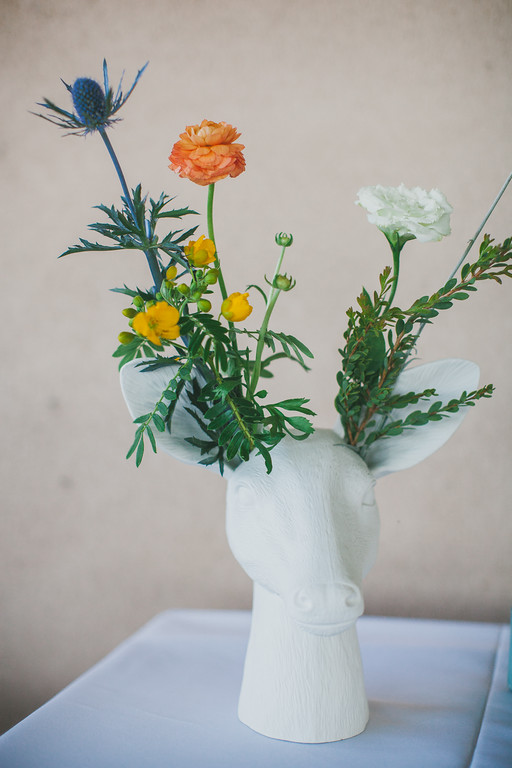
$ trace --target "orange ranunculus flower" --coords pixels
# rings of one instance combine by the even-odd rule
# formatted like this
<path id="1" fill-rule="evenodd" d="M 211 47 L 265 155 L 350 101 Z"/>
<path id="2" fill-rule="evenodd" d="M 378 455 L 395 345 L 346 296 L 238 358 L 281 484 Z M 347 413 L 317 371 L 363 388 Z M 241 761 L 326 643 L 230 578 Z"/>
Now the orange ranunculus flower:
<path id="1" fill-rule="evenodd" d="M 187 126 L 185 132 L 180 135 L 180 140 L 174 144 L 169 160 L 171 161 L 169 168 L 177 172 L 180 177 L 189 179 L 197 184 L 205 186 L 230 176 L 235 178 L 245 170 L 245 161 L 242 151 L 245 147 L 241 144 L 233 143 L 240 135 L 234 127 L 224 122 L 215 123 L 211 121 L 203 120 L 200 125 Z"/>
<path id="2" fill-rule="evenodd" d="M 223 302 L 221 306 L 221 313 L 229 322 L 239 322 L 245 320 L 250 314 L 253 308 L 249 303 L 247 298 L 249 294 L 245 293 L 236 292 L 229 295 Z"/>
<path id="3" fill-rule="evenodd" d="M 178 324 L 179 318 L 179 313 L 177 309 L 164 301 L 160 301 L 155 304 L 147 308 L 146 312 L 139 312 L 134 318 L 132 322 L 132 328 L 140 335 L 145 337 L 151 342 L 161 347 L 161 338 L 172 340 L 178 338 L 180 334 L 180 329 Z"/>
<path id="4" fill-rule="evenodd" d="M 202 235 L 195 241 L 189 241 L 188 245 L 184 247 L 184 252 L 189 262 L 196 268 L 202 267 L 215 261 L 215 256 L 216 250 L 214 242 Z"/>

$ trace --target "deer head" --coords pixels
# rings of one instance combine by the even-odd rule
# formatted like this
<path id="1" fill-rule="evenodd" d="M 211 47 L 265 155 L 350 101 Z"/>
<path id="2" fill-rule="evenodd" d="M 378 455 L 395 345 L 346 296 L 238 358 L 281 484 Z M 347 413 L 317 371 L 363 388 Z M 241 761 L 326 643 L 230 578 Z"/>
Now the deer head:
<path id="1" fill-rule="evenodd" d="M 460 425 L 465 413 L 461 410 L 447 417 L 373 443 L 363 458 L 347 445 L 338 430 L 319 430 L 304 442 L 286 438 L 272 451 L 274 470 L 267 475 L 262 457 L 253 452 L 247 462 L 227 464 L 224 471 L 227 481 L 227 535 L 233 554 L 250 578 L 268 591 L 279 595 L 289 616 L 303 629 L 315 634 L 336 634 L 353 624 L 363 611 L 362 580 L 374 563 L 378 544 L 379 522 L 373 488 L 378 477 L 415 465 L 440 448 Z M 398 394 L 434 388 L 444 403 L 477 386 L 479 373 L 477 365 L 466 361 L 450 359 L 406 369 L 398 379 L 395 389 Z M 134 361 L 121 368 L 122 391 L 133 418 L 151 411 L 173 373 L 172 366 L 144 372 L 144 362 Z M 157 436 L 158 448 L 185 463 L 198 463 L 202 458 L 199 449 L 186 440 L 191 437 L 201 437 L 200 428 L 188 410 L 191 406 L 185 389 L 177 403 L 170 428 Z M 419 407 L 427 410 L 430 404 L 427 399 Z"/>

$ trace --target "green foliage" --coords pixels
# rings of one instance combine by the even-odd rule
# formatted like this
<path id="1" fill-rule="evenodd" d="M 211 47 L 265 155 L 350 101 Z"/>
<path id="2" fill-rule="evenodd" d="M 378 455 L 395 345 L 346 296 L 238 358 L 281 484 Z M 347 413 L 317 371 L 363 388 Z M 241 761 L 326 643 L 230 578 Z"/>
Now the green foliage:
<path id="1" fill-rule="evenodd" d="M 209 314 L 197 312 L 184 317 L 181 326 L 182 334 L 187 340 L 187 346 L 172 342 L 176 354 L 171 357 L 157 354 L 152 344 L 149 351 L 154 361 L 143 363 L 145 372 L 172 365 L 173 373 L 166 388 L 152 411 L 136 419 L 137 428 L 134 441 L 126 458 L 135 454 L 137 466 L 143 460 L 145 436 L 149 439 L 151 446 L 156 450 L 155 431 L 172 430 L 172 417 L 177 399 L 183 392 L 185 408 L 205 435 L 201 438 L 192 435 L 187 441 L 200 450 L 202 465 L 218 462 L 222 473 L 226 462 L 247 461 L 253 450 L 262 455 L 269 473 L 272 467 L 270 452 L 287 434 L 297 439 L 303 439 L 313 432 L 312 424 L 306 417 L 313 414 L 304 398 L 294 398 L 272 403 L 264 402 L 268 392 L 260 390 L 251 397 L 248 393 L 248 384 L 254 364 L 248 349 L 241 353 L 232 346 L 229 330 Z M 136 339 L 129 345 L 121 345 L 114 355 L 122 357 L 121 364 L 147 353 L 148 344 L 142 339 Z M 292 337 L 285 337 L 287 341 L 282 340 L 290 353 L 283 355 L 296 360 L 294 350 L 300 350 L 312 356 L 305 346 Z M 269 344 L 274 345 L 273 338 L 269 334 Z M 186 393 L 182 391 L 186 382 Z"/>
<path id="2" fill-rule="evenodd" d="M 127 456 L 134 455 L 138 466 L 142 460 L 147 439 L 152 448 L 156 450 L 158 432 L 172 429 L 172 418 L 177 400 L 181 395 L 187 411 L 196 424 L 201 437 L 191 435 L 187 441 L 199 449 L 202 465 L 218 463 L 222 473 L 226 463 L 236 463 L 248 460 L 253 451 L 263 456 L 268 473 L 272 469 L 271 451 L 287 434 L 296 439 L 303 439 L 313 432 L 313 426 L 307 417 L 313 415 L 304 398 L 291 398 L 277 402 L 268 402 L 268 393 L 264 390 L 254 391 L 259 377 L 272 378 L 271 366 L 277 359 L 290 359 L 308 371 L 306 360 L 312 358 L 312 352 L 295 336 L 270 330 L 265 326 L 264 332 L 237 328 L 198 309 L 199 297 L 212 293 L 210 275 L 214 269 L 193 267 L 187 262 L 180 245 L 180 251 L 174 254 L 174 262 L 187 265 L 181 275 L 188 283 L 164 279 L 158 293 L 124 287 L 112 289 L 130 298 L 134 304 L 129 316 L 146 311 L 158 301 L 164 301 L 179 310 L 180 339 L 170 340 L 162 337 L 158 345 L 135 332 L 128 343 L 121 343 L 113 356 L 120 358 L 120 368 L 131 360 L 143 357 L 152 359 L 143 363 L 145 372 L 172 365 L 169 382 L 153 410 L 136 419 L 136 434 Z M 281 291 L 273 288 L 273 304 Z M 257 356 L 260 347 L 270 353 Z M 116 235 L 110 229 L 101 231 Z M 179 215 L 189 210 L 180 208 Z"/>
<path id="3" fill-rule="evenodd" d="M 308 370 L 305 360 L 312 357 L 311 351 L 294 336 L 265 329 L 264 333 L 237 328 L 199 310 L 197 303 L 211 293 L 221 264 L 216 260 L 217 269 L 193 267 L 186 258 L 183 247 L 198 227 L 173 230 L 159 237 L 156 230 L 160 221 L 177 220 L 196 212 L 187 207 L 169 209 L 170 198 L 163 193 L 156 201 L 143 196 L 140 185 L 133 189 L 129 200 L 124 196 L 122 209 L 103 205 L 96 206 L 106 216 L 106 221 L 92 224 L 88 228 L 111 243 L 106 244 L 82 239 L 64 252 L 61 256 L 92 251 L 139 250 L 145 254 L 151 253 L 156 260 L 160 277 L 158 290 L 132 289 L 125 285 L 111 290 L 129 297 L 133 306 L 128 310 L 130 318 L 146 311 L 157 302 L 165 302 L 179 311 L 180 338 L 174 341 L 161 337 L 159 344 L 137 333 L 120 333 L 122 342 L 112 355 L 119 359 L 119 369 L 130 361 L 145 357 L 153 361 L 143 365 L 146 372 L 173 364 L 173 373 L 166 388 L 152 411 L 137 418 L 135 437 L 126 457 L 135 456 L 137 466 L 142 462 L 147 438 L 152 449 L 156 451 L 158 433 L 172 428 L 172 417 L 177 400 L 187 382 L 188 411 L 205 437 L 190 437 L 188 441 L 200 450 L 202 464 L 218 463 L 222 472 L 226 462 L 247 461 L 253 451 L 262 454 L 268 471 L 272 468 L 270 452 L 286 434 L 300 440 L 312 433 L 313 427 L 306 417 L 314 413 L 305 406 L 305 399 L 296 398 L 274 403 L 265 403 L 266 391 L 254 392 L 251 386 L 259 377 L 272 378 L 271 364 L 285 357 Z M 165 279 L 165 272 L 173 265 L 182 269 L 176 280 Z M 261 348 L 271 353 L 258 359 L 250 346 L 261 340 Z M 272 288 L 272 308 L 281 290 Z M 265 291 L 253 285 L 267 301 Z"/>
<path id="4" fill-rule="evenodd" d="M 146 435 L 155 454 L 157 450 L 154 428 L 159 432 L 164 432 L 171 418 L 178 399 L 185 384 L 190 378 L 193 362 L 189 360 L 179 367 L 177 373 L 172 377 L 151 412 L 140 416 L 134 420 L 134 424 L 138 425 L 135 433 L 134 440 L 127 454 L 127 460 L 135 453 L 136 465 L 139 466 L 144 455 L 145 446 L 144 439 Z"/>
<path id="5" fill-rule="evenodd" d="M 130 202 L 123 197 L 123 206 L 120 211 L 113 206 L 100 205 L 95 207 L 107 217 L 108 221 L 89 224 L 89 228 L 115 244 L 104 244 L 80 238 L 79 244 L 75 244 L 62 253 L 61 257 L 72 254 L 96 251 L 111 251 L 136 249 L 145 253 L 150 251 L 155 255 L 161 273 L 171 263 L 178 262 L 184 269 L 189 270 L 188 262 L 183 258 L 181 244 L 192 236 L 196 230 L 197 226 L 184 230 L 171 230 L 160 239 L 156 233 L 157 223 L 162 219 L 180 219 L 184 216 L 197 213 L 187 207 L 173 210 L 164 210 L 173 199 L 162 193 L 157 201 L 142 196 L 141 184 L 132 191 Z"/>
<path id="6" fill-rule="evenodd" d="M 219 460 L 221 471 L 225 461 L 231 462 L 236 459 L 247 461 L 253 450 L 262 455 L 268 472 L 272 469 L 270 451 L 287 433 L 296 439 L 302 439 L 312 433 L 313 427 L 305 415 L 313 415 L 312 411 L 305 407 L 306 399 L 300 398 L 269 404 L 259 403 L 268 394 L 264 391 L 257 392 L 254 398 L 247 397 L 241 375 L 233 375 L 225 378 L 219 377 L 206 383 L 200 390 L 195 379 L 192 390 L 188 395 L 191 402 L 201 414 L 201 419 L 189 409 L 208 439 L 199 442 L 196 438 L 189 438 L 189 442 L 201 448 L 201 452 L 208 455 L 201 463 L 212 463 Z"/>
<path id="7" fill-rule="evenodd" d="M 446 403 L 435 401 L 425 410 L 410 411 L 402 418 L 392 418 L 390 414 L 437 395 L 433 388 L 420 393 L 414 392 L 399 396 L 394 393 L 394 386 L 415 347 L 421 330 L 443 311 L 454 306 L 454 302 L 466 300 L 482 280 L 493 280 L 501 284 L 503 277 L 512 277 L 512 237 L 497 246 L 489 235 L 485 235 L 480 247 L 478 260 L 463 266 L 459 277 L 453 277 L 432 295 L 419 297 L 407 310 L 389 304 L 387 298 L 396 282 L 390 266 L 379 277 L 379 289 L 371 296 L 365 288 L 357 299 L 358 308 L 347 310 L 348 326 L 344 335 L 345 345 L 339 351 L 343 365 L 337 376 L 338 390 L 335 401 L 347 442 L 362 452 L 378 439 L 400 434 L 403 430 L 415 428 L 450 415 L 462 407 L 473 406 L 478 399 L 492 396 L 493 386 L 488 385 L 472 392 L 463 392 L 459 398 Z"/>
<path id="8" fill-rule="evenodd" d="M 146 340 L 138 336 L 136 336 L 130 344 L 120 344 L 114 352 L 112 357 L 120 358 L 119 367 L 118 365 L 119 370 L 127 363 L 135 359 L 143 357 L 153 357 L 156 355 L 155 346 Z"/>

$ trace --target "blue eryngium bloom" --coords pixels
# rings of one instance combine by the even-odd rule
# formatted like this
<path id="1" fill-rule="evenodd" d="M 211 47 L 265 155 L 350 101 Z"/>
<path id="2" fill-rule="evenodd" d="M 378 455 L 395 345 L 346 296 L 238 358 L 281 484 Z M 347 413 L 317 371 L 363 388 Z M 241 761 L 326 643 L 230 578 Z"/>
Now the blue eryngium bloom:
<path id="1" fill-rule="evenodd" d="M 122 93 L 122 77 L 115 94 L 109 83 L 107 63 L 103 60 L 103 75 L 104 85 L 103 89 L 95 80 L 88 78 L 77 78 L 72 86 L 62 81 L 67 89 L 71 94 L 75 113 L 62 109 L 46 98 L 39 105 L 50 111 L 51 117 L 46 114 L 37 114 L 41 117 L 75 135 L 84 135 L 96 131 L 101 131 L 120 119 L 112 117 L 122 107 L 133 91 L 139 79 L 147 66 L 147 63 L 138 71 L 134 81 L 126 94 Z"/>
<path id="2" fill-rule="evenodd" d="M 78 118 L 84 126 L 87 126 L 89 130 L 95 130 L 97 126 L 104 124 L 106 117 L 106 102 L 105 95 L 100 85 L 94 80 L 87 78 L 78 78 L 71 88 L 71 93 L 74 107 Z"/>

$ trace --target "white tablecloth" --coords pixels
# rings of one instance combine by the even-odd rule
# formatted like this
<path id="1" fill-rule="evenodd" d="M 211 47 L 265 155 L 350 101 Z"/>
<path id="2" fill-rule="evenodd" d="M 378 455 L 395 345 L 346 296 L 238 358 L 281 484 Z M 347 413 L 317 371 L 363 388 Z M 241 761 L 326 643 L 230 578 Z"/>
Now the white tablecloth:
<path id="1" fill-rule="evenodd" d="M 502 625 L 363 617 L 358 623 L 370 710 L 370 721 L 366 731 L 353 739 L 328 744 L 306 745 L 277 741 L 258 735 L 238 721 L 236 710 L 250 619 L 248 612 L 224 611 L 171 611 L 160 614 L 69 687 L 0 738 L 0 768 L 264 768 L 340 768 L 499 768 L 512 766 L 512 694 L 506 685 L 509 628 Z"/>

